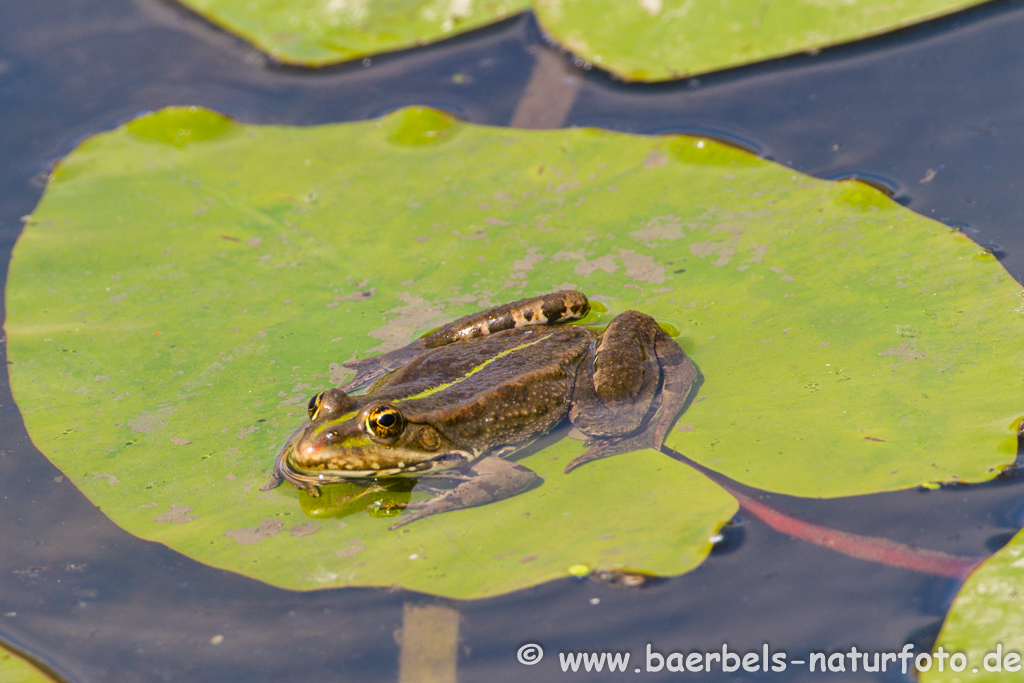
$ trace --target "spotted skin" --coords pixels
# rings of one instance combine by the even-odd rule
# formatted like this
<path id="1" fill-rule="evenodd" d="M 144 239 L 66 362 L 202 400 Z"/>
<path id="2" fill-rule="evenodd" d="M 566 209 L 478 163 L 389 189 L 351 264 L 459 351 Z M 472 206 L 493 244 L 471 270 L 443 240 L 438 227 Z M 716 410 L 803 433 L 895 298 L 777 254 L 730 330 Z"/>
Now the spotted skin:
<path id="1" fill-rule="evenodd" d="M 294 433 L 278 456 L 268 489 L 286 481 L 316 496 L 321 485 L 339 481 L 434 476 L 463 481 L 454 488 L 413 506 L 396 527 L 439 512 L 477 505 L 513 495 L 540 482 L 527 468 L 500 460 L 568 419 L 588 437 L 588 450 L 568 465 L 566 472 L 590 460 L 649 447 L 659 448 L 670 426 L 687 401 L 699 373 L 677 344 L 646 314 L 629 310 L 615 317 L 605 330 L 558 324 L 585 317 L 590 305 L 583 293 L 572 291 L 521 300 L 461 318 L 428 334 L 403 349 L 352 364 L 358 374 L 352 382 L 313 397 L 310 402 L 311 421 Z M 347 392 L 373 384 L 363 396 Z"/>

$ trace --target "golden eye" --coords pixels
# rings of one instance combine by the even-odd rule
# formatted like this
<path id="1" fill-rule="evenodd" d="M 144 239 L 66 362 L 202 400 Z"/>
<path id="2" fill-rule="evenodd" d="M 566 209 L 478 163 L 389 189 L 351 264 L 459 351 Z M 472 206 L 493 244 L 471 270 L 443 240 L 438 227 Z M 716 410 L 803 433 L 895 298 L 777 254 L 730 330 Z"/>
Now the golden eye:
<path id="1" fill-rule="evenodd" d="M 400 412 L 395 407 L 384 405 L 377 407 L 370 411 L 366 419 L 366 427 L 372 434 L 379 438 L 386 439 L 398 436 L 404 430 L 404 420 Z"/>
<path id="2" fill-rule="evenodd" d="M 323 399 L 325 392 L 321 392 L 311 398 L 308 404 L 308 413 L 311 421 L 315 420 Z"/>

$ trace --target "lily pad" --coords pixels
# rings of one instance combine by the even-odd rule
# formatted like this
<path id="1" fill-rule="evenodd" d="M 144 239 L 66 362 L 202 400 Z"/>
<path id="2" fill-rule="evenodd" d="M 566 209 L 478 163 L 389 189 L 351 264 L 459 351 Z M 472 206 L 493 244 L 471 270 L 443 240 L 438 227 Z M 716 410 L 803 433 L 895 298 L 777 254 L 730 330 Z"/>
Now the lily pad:
<path id="1" fill-rule="evenodd" d="M 700 0 L 537 0 L 536 13 L 543 26 L 563 45 L 583 59 L 631 81 L 660 81 L 680 78 L 822 48 L 877 35 L 980 4 L 981 0 L 854 0 L 842 2 L 822 2 L 818 0 Z"/>
<path id="2" fill-rule="evenodd" d="M 6 294 L 11 386 L 34 442 L 114 521 L 138 536 L 161 542 L 199 560 L 290 588 L 392 584 L 455 597 L 490 596 L 566 575 L 573 565 L 678 574 L 698 564 L 711 548 L 708 539 L 736 510 L 735 500 L 694 470 L 653 451 L 621 455 L 562 474 L 563 464 L 583 450 L 579 441 L 555 439 L 521 461 L 546 479 L 541 487 L 498 503 L 421 520 L 391 533 L 387 514 L 334 517 L 287 487 L 259 492 L 278 446 L 303 420 L 310 395 L 344 380 L 343 361 L 398 347 L 442 322 L 514 298 L 575 286 L 606 306 L 605 317 L 636 307 L 671 328 L 707 379 L 666 443 L 703 464 L 756 487 L 797 495 L 843 496 L 952 480 L 983 481 L 1014 458 L 1024 327 L 1019 288 L 993 257 L 957 231 L 914 214 L 865 185 L 816 180 L 709 140 L 679 136 L 645 137 L 594 130 L 518 131 L 464 124 L 428 108 L 409 108 L 372 121 L 305 128 L 240 125 L 201 109 L 168 109 L 88 140 L 63 161 L 15 248 Z"/>
<path id="3" fill-rule="evenodd" d="M 0 679 L 6 683 L 52 683 L 52 679 L 43 673 L 27 660 L 0 646 Z"/>
<path id="4" fill-rule="evenodd" d="M 183 4 L 224 28 L 249 40 L 282 62 L 310 66 L 321 66 L 433 42 L 499 21 L 527 9 L 532 0 L 335 0 L 180 0 Z"/>
<path id="5" fill-rule="evenodd" d="M 1024 656 L 1024 555 L 1024 533 L 1019 533 L 1013 540 L 984 562 L 966 581 L 952 604 L 935 645 L 935 654 L 941 646 L 945 653 L 964 653 L 967 665 L 959 672 L 949 665 L 959 663 L 947 660 L 941 672 L 936 662 L 929 670 L 920 674 L 921 682 L 1005 681 L 1019 677 Z"/>
<path id="6" fill-rule="evenodd" d="M 516 0 L 389 0 L 383 3 L 366 0 L 181 0 L 182 3 L 229 31 L 243 37 L 283 62 L 311 66 L 335 63 L 432 42 L 497 21 L 532 7 L 549 35 L 578 56 L 628 80 L 659 82 L 820 48 L 877 35 L 979 4 L 982 0 L 852 0 L 840 3 L 811 0 L 748 0 L 742 3 L 726 0 Z"/>

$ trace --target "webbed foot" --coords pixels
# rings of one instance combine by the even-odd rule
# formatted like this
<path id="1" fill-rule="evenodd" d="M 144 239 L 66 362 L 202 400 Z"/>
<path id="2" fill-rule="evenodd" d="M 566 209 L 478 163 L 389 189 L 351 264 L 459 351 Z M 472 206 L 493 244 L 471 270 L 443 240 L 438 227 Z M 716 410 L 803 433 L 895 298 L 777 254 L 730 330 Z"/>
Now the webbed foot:
<path id="1" fill-rule="evenodd" d="M 568 463 L 564 470 L 566 474 L 579 466 L 591 461 L 648 448 L 660 448 L 660 442 L 655 444 L 656 423 L 652 420 L 641 430 L 630 435 L 619 437 L 607 437 L 593 438 L 586 440 L 589 447 L 585 452 Z"/>
<path id="2" fill-rule="evenodd" d="M 468 471 L 472 476 L 465 482 L 428 500 L 409 504 L 397 522 L 388 528 L 393 530 L 422 518 L 443 512 L 482 505 L 513 496 L 524 491 L 540 481 L 540 477 L 530 469 L 497 457 L 492 456 L 483 458 L 472 465 Z"/>

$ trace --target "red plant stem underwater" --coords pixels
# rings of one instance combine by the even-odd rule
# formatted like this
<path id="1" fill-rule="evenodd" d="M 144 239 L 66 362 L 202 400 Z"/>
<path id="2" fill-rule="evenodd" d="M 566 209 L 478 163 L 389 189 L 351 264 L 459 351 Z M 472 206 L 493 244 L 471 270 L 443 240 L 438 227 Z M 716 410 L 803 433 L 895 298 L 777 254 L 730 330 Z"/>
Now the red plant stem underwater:
<path id="1" fill-rule="evenodd" d="M 735 497 L 743 509 L 775 530 L 793 537 L 859 559 L 929 574 L 963 580 L 986 558 L 959 556 L 903 544 L 886 539 L 849 533 L 809 523 L 782 513 L 736 490 L 728 479 L 703 467 L 671 449 L 664 448 L 668 455 L 698 469 Z"/>
<path id="2" fill-rule="evenodd" d="M 848 533 L 808 523 L 781 513 L 726 486 L 726 490 L 738 500 L 742 508 L 776 530 L 807 542 L 824 547 L 855 558 L 919 572 L 963 580 L 979 564 L 983 561 L 985 557 L 964 557 L 902 544 L 891 540 Z"/>

